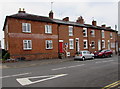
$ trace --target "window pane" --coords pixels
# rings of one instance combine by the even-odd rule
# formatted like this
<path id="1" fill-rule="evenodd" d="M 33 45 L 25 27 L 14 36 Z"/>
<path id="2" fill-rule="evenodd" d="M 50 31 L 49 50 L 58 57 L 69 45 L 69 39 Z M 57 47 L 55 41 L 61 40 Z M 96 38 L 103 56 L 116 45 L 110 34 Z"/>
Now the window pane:
<path id="1" fill-rule="evenodd" d="M 52 49 L 53 48 L 52 41 L 53 40 L 46 40 L 46 49 Z"/>
<path id="2" fill-rule="evenodd" d="M 68 29 L 69 27 L 69 36 L 73 36 L 73 26 L 69 26 Z"/>
<path id="3" fill-rule="evenodd" d="M 50 25 L 45 25 L 45 33 L 52 33 L 52 26 Z"/>
<path id="4" fill-rule="evenodd" d="M 31 24 L 27 24 L 27 32 L 31 32 Z"/>
<path id="5" fill-rule="evenodd" d="M 49 41 L 47 41 L 47 48 L 49 48 Z"/>
<path id="6" fill-rule="evenodd" d="M 83 28 L 83 36 L 86 37 L 87 37 L 87 28 Z"/>
<path id="7" fill-rule="evenodd" d="M 23 40 L 23 46 L 24 48 L 23 49 L 27 50 L 28 49 L 32 49 L 32 45 L 31 40 Z"/>
<path id="8" fill-rule="evenodd" d="M 28 48 L 31 48 L 31 41 L 28 41 Z"/>
<path id="9" fill-rule="evenodd" d="M 29 23 L 22 23 L 22 31 L 25 32 L 31 32 L 31 24 Z"/>
<path id="10" fill-rule="evenodd" d="M 24 48 L 27 49 L 27 43 L 24 43 Z"/>

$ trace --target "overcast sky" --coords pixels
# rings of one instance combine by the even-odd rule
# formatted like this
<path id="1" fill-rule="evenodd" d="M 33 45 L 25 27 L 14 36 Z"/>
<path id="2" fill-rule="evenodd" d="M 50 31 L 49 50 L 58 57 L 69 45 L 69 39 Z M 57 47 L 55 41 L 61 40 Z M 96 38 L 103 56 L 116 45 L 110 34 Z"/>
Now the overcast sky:
<path id="1" fill-rule="evenodd" d="M 82 16 L 84 19 L 86 24 L 91 24 L 93 19 L 97 21 L 97 25 L 100 26 L 103 24 L 106 24 L 106 26 L 110 26 L 114 29 L 115 29 L 115 25 L 118 25 L 118 1 L 120 0 L 10 0 L 8 3 L 8 0 L 3 0 L 5 1 L 0 1 L 0 39 L 2 42 L 2 48 L 4 47 L 3 44 L 3 39 L 4 37 L 2 29 L 3 29 L 3 26 L 6 16 L 18 13 L 19 8 L 25 8 L 26 13 L 28 13 L 43 16 L 48 16 L 48 14 L 51 9 L 51 3 L 49 2 L 54 2 L 52 6 L 53 7 L 52 9 L 54 13 L 54 18 L 59 19 L 61 19 L 67 16 L 68 17 L 70 18 L 70 21 L 76 21 L 76 19 L 80 16 Z"/>

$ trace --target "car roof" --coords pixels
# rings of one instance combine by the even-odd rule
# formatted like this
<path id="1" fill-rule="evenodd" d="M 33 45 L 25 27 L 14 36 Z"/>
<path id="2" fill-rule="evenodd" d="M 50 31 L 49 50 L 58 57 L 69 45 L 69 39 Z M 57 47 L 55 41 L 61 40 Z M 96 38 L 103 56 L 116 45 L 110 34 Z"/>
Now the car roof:
<path id="1" fill-rule="evenodd" d="M 90 52 L 86 50 L 82 50 L 84 51 L 79 51 L 82 52 Z"/>

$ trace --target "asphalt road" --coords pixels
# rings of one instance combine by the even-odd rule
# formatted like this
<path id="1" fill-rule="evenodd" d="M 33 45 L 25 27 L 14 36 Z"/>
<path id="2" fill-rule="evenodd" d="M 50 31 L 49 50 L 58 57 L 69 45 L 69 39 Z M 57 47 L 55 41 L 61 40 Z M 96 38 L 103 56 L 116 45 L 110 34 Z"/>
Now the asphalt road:
<path id="1" fill-rule="evenodd" d="M 93 60 L 79 61 L 71 61 L 59 63 L 53 64 L 41 65 L 32 67 L 18 68 L 11 68 L 2 70 L 2 74 L 3 74 L 1 78 L 2 80 L 2 87 L 97 87 L 100 89 L 117 81 L 118 81 L 118 57 L 116 56 L 114 56 L 110 58 L 98 58 Z"/>

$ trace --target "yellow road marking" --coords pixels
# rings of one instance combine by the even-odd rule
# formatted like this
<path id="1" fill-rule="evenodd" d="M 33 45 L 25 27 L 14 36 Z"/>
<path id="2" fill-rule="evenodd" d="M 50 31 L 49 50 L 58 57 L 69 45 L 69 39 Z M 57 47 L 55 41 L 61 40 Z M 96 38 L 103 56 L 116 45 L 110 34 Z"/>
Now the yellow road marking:
<path id="1" fill-rule="evenodd" d="M 118 81 L 117 81 L 113 83 L 102 88 L 103 89 L 109 89 L 114 87 L 120 85 L 120 80 Z"/>

